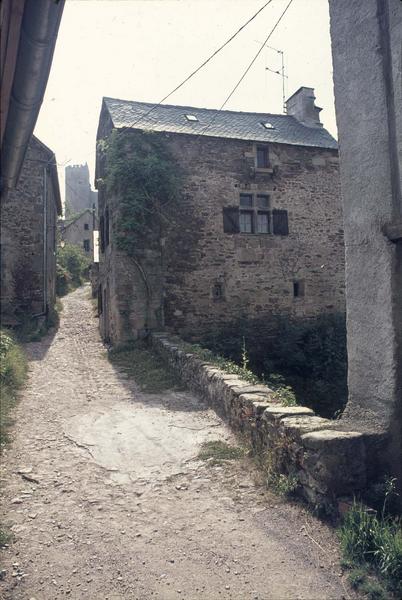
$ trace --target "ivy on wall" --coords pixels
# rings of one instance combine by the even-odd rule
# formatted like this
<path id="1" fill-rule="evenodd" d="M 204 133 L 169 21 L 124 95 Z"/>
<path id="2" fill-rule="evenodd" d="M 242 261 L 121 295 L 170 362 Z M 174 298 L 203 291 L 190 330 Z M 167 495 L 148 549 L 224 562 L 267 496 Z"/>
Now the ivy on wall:
<path id="1" fill-rule="evenodd" d="M 135 257 L 138 251 L 151 244 L 165 234 L 172 222 L 172 215 L 180 195 L 183 175 L 164 138 L 158 133 L 143 131 L 124 133 L 114 129 L 108 138 L 98 143 L 98 150 L 105 165 L 105 178 L 102 182 L 105 186 L 108 195 L 117 195 L 119 199 L 119 207 L 114 224 L 114 233 L 117 247 L 131 257 Z"/>

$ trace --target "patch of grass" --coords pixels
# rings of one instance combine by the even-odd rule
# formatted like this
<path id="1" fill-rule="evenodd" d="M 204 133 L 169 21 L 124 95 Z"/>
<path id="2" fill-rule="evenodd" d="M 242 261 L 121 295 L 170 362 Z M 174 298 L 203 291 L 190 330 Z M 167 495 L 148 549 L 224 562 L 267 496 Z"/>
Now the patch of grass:
<path id="1" fill-rule="evenodd" d="M 7 429 L 11 423 L 9 414 L 17 399 L 18 390 L 22 387 L 25 382 L 27 373 L 27 362 L 24 352 L 14 339 L 11 334 L 4 330 L 0 330 L 0 390 L 1 394 L 0 411 L 0 448 L 8 440 Z"/>
<path id="2" fill-rule="evenodd" d="M 129 344 L 118 349 L 112 349 L 108 354 L 108 359 L 121 371 L 132 377 L 143 392 L 150 393 L 159 393 L 168 390 L 183 390 L 183 387 L 173 372 L 143 341 L 137 341 Z"/>
<path id="3" fill-rule="evenodd" d="M 381 516 L 372 510 L 368 509 L 360 503 L 355 502 L 352 507 L 346 514 L 339 532 L 341 547 L 344 559 L 348 560 L 354 566 L 359 566 L 367 572 L 372 569 L 389 590 L 398 594 L 402 594 L 402 522 L 400 518 L 392 518 L 385 515 L 385 504 Z M 376 582 L 370 582 L 365 593 L 370 594 L 369 598 L 382 599 L 380 588 L 375 586 Z"/>
<path id="4" fill-rule="evenodd" d="M 355 567 L 350 572 L 348 576 L 348 580 L 352 588 L 365 594 L 366 597 L 370 600 L 389 600 L 389 595 L 385 587 L 381 585 L 378 581 L 369 576 L 367 568 Z"/>
<path id="5" fill-rule="evenodd" d="M 5 529 L 4 525 L 1 525 L 0 528 L 0 548 L 3 547 L 7 544 L 12 540 L 12 534 L 10 533 Z"/>
<path id="6" fill-rule="evenodd" d="M 223 461 L 236 460 L 244 457 L 246 450 L 241 447 L 232 446 L 223 441 L 217 440 L 213 441 L 209 441 L 202 444 L 201 449 L 198 455 L 199 460 L 209 460 L 213 464 L 219 464 Z"/>

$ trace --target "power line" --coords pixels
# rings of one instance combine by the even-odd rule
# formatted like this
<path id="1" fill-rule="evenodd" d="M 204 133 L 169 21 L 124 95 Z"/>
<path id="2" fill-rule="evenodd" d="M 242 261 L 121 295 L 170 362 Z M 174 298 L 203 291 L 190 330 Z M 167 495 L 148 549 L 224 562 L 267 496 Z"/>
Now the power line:
<path id="1" fill-rule="evenodd" d="M 144 119 L 152 112 L 185 84 L 205 66 L 239 34 L 250 23 L 274 0 L 268 0 L 264 5 L 225 42 L 216 50 L 198 67 L 190 74 L 185 79 L 163 98 L 159 102 L 154 105 L 143 115 L 131 124 L 122 128 L 122 131 L 132 128 L 139 122 Z"/>
<path id="2" fill-rule="evenodd" d="M 286 13 L 291 4 L 292 4 L 293 0 L 289 0 L 287 5 L 272 29 L 262 44 L 260 48 L 247 67 L 238 81 L 225 100 L 221 106 L 214 114 L 211 120 L 201 132 L 198 137 L 201 137 L 213 123 L 220 111 L 222 111 L 225 106 L 230 99 L 238 88 L 248 73 L 260 54 Z"/>

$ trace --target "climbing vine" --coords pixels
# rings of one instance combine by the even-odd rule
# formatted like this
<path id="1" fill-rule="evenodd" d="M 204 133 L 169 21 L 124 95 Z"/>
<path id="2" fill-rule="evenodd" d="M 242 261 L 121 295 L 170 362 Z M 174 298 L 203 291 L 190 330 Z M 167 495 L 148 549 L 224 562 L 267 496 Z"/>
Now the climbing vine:
<path id="1" fill-rule="evenodd" d="M 105 165 L 105 179 L 100 182 L 105 185 L 108 195 L 117 195 L 119 199 L 119 207 L 114 225 L 114 231 L 117 247 L 133 257 L 144 247 L 144 241 L 149 248 L 153 240 L 158 240 L 172 222 L 172 214 L 179 197 L 183 175 L 165 140 L 157 133 L 144 131 L 132 132 L 123 134 L 115 130 L 107 138 L 98 143 L 98 148 Z"/>

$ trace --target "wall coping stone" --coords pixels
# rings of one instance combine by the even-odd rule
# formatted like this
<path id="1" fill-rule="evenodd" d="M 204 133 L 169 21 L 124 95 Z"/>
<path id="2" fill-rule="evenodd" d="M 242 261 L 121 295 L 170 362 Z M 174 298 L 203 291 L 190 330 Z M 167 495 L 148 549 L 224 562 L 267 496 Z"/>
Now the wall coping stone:
<path id="1" fill-rule="evenodd" d="M 316 507 L 336 507 L 338 497 L 354 494 L 365 486 L 367 479 L 367 470 L 364 434 L 357 431 L 344 431 L 339 421 L 326 419 L 315 415 L 313 410 L 307 407 L 281 405 L 279 396 L 271 389 L 261 384 L 253 385 L 234 374 L 227 373 L 211 363 L 204 362 L 194 354 L 182 351 L 176 337 L 173 345 L 164 334 L 151 333 L 150 339 L 155 349 L 176 371 L 179 377 L 229 421 L 232 426 L 248 437 L 255 453 L 265 461 L 270 452 L 284 475 L 296 476 L 298 483 L 298 492 Z"/>

